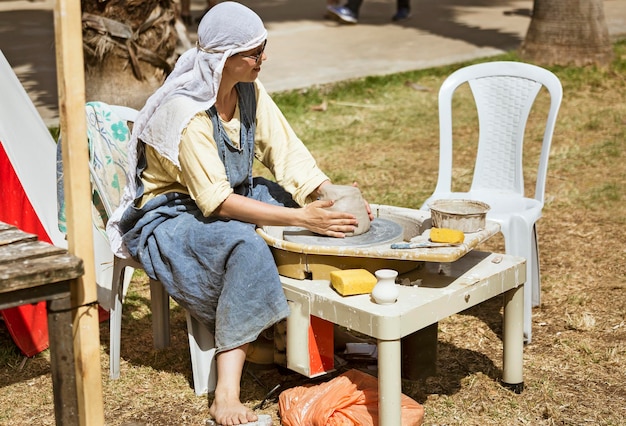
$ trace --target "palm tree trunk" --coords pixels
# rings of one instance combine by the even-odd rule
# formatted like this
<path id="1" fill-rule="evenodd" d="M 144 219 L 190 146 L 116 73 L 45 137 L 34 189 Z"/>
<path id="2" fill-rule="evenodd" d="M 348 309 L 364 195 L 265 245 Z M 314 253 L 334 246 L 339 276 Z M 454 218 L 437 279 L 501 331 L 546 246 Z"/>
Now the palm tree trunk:
<path id="1" fill-rule="evenodd" d="M 604 14 L 603 5 L 603 0 L 534 0 L 533 15 L 527 34 L 521 48 L 520 54 L 523 59 L 542 65 L 568 65 L 583 66 L 588 65 L 607 66 L 611 61 L 613 56 L 612 47 Z"/>
<path id="2" fill-rule="evenodd" d="M 182 49 L 190 47 L 184 27 L 179 18 L 178 4 L 171 0 L 82 0 L 83 46 L 85 60 L 86 100 L 125 105 L 135 108 L 141 108 L 147 99 L 162 83 L 173 67 L 181 49 L 176 48 L 182 45 Z"/>

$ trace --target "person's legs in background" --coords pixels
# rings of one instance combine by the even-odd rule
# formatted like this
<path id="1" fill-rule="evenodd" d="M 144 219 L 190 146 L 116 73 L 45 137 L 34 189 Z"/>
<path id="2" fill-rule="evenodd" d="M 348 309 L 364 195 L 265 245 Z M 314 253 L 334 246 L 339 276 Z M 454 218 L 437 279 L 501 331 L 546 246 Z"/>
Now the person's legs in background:
<path id="1" fill-rule="evenodd" d="M 186 26 L 190 26 L 192 24 L 192 20 L 190 12 L 190 6 L 191 0 L 180 0 L 180 15 L 181 19 Z"/>
<path id="2" fill-rule="evenodd" d="M 351 24 L 355 24 L 358 22 L 358 18 L 359 10 L 364 0 L 348 0 L 345 6 L 340 6 L 332 5 L 328 4 L 327 8 L 327 12 L 330 17 L 342 23 Z"/>
<path id="3" fill-rule="evenodd" d="M 206 12 L 207 12 L 214 6 L 220 2 L 220 0 L 206 0 L 206 7 L 202 13 L 198 21 L 199 22 Z"/>
<path id="4" fill-rule="evenodd" d="M 327 0 L 327 16 L 338 21 L 339 22 L 347 24 L 355 24 L 358 22 L 359 10 L 364 0 L 348 0 L 344 6 L 339 6 L 336 0 Z M 411 16 L 410 5 L 410 0 L 397 0 L 396 7 L 396 12 L 392 17 L 392 21 L 399 21 L 407 19 Z"/>
<path id="5" fill-rule="evenodd" d="M 411 16 L 410 5 L 410 0 L 397 0 L 397 6 L 395 16 L 394 14 L 391 21 L 399 21 L 407 19 Z"/>
<path id="6" fill-rule="evenodd" d="M 185 25 L 189 26 L 192 24 L 191 9 L 190 11 L 191 4 L 191 0 L 180 0 L 181 13 L 180 13 L 181 19 Z M 195 21 L 199 23 L 206 12 L 218 3 L 219 3 L 219 0 L 206 0 L 206 7 L 202 13 Z"/>

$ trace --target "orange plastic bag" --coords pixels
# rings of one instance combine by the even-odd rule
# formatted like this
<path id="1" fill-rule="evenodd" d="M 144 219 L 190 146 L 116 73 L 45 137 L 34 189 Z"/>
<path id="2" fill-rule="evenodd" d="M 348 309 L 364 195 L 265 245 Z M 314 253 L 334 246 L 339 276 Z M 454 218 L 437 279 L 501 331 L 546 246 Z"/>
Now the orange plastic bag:
<path id="1" fill-rule="evenodd" d="M 279 397 L 279 411 L 283 426 L 378 426 L 378 383 L 376 378 L 358 370 L 352 369 L 325 383 L 306 387 L 302 386 L 289 389 L 281 393 Z M 403 394 L 401 400 L 402 426 L 418 426 L 422 424 L 424 415 L 424 408 L 420 404 Z"/>

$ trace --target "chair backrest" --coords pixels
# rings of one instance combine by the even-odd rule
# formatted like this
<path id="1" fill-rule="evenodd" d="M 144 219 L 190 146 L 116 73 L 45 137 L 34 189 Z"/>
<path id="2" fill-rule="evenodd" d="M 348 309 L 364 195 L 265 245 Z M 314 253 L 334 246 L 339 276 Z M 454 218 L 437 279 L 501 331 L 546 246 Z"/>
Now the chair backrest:
<path id="1" fill-rule="evenodd" d="M 110 105 L 100 102 L 88 102 L 86 106 L 88 140 L 90 153 L 90 174 L 94 189 L 94 198 L 99 198 L 104 209 L 101 213 L 102 224 L 98 223 L 98 227 L 106 234 L 105 229 L 106 221 L 119 204 L 128 178 L 127 146 L 130 138 L 130 133 L 128 122 L 134 121 L 137 115 L 137 110 L 127 107 Z M 95 218 L 96 223 L 100 220 Z"/>
<path id="2" fill-rule="evenodd" d="M 94 228 L 94 250 L 98 276 L 98 301 L 106 309 L 111 309 L 112 293 L 117 294 L 118 289 L 113 287 L 114 263 L 114 258 L 109 239 L 106 232 L 106 223 L 114 210 L 119 204 L 127 179 L 127 145 L 130 138 L 128 123 L 135 120 L 138 111 L 128 107 L 107 105 L 101 102 L 91 102 L 86 104 L 87 132 L 90 156 L 89 168 L 92 185 L 92 212 Z M 127 273 L 125 277 L 124 289 L 128 288 L 128 283 L 132 277 L 132 273 Z"/>
<path id="3" fill-rule="evenodd" d="M 95 228 L 99 230 L 106 239 L 106 223 L 111 214 L 119 204 L 127 179 L 127 147 L 130 136 L 128 122 L 134 121 L 138 112 L 132 108 L 121 106 L 112 106 L 102 102 L 88 102 L 85 107 L 87 127 L 87 140 L 89 151 L 89 167 L 92 186 L 92 220 Z M 65 209 L 63 191 L 63 177 L 61 144 L 57 146 L 57 189 L 59 201 L 58 221 L 60 229 L 65 233 L 66 227 Z"/>
<path id="4" fill-rule="evenodd" d="M 550 106 L 543 137 L 542 147 L 537 172 L 534 198 L 543 203 L 549 151 L 555 124 L 562 97 L 562 88 L 559 80 L 552 72 L 534 65 L 518 62 L 499 61 L 472 65 L 456 71 L 445 80 L 439 92 L 440 148 L 439 176 L 435 192 L 450 192 L 452 183 L 452 151 L 453 147 L 452 100 L 455 91 L 464 83 L 468 83 L 474 97 L 478 116 L 479 132 L 478 149 L 470 191 L 496 190 L 515 193 L 524 196 L 524 183 L 522 157 L 525 129 L 531 108 L 541 88 L 545 86 L 550 96 Z"/>

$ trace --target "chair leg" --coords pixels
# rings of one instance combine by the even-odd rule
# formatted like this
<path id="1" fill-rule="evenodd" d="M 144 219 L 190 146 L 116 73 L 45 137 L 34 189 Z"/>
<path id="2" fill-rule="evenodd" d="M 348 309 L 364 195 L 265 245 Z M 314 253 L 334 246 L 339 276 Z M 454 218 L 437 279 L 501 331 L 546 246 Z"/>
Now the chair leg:
<path id="1" fill-rule="evenodd" d="M 191 359 L 193 374 L 193 380 L 195 393 L 199 396 L 215 390 L 217 378 L 217 373 L 215 359 L 215 347 L 214 336 L 207 328 L 188 312 L 186 314 Z"/>
<path id="2" fill-rule="evenodd" d="M 529 226 L 523 218 L 515 217 L 510 222 L 507 229 L 501 228 L 505 238 L 505 243 L 506 253 L 512 255 L 522 257 L 526 259 L 526 280 L 524 286 L 524 322 L 523 327 L 525 344 L 531 343 L 532 337 L 532 304 L 534 289 L 536 285 L 533 271 L 538 268 L 535 248 L 536 244 L 534 229 L 534 223 Z"/>
<path id="3" fill-rule="evenodd" d="M 114 260 L 113 274 L 112 278 L 110 318 L 109 320 L 110 326 L 109 360 L 110 366 L 110 378 L 115 379 L 119 378 L 120 372 L 120 357 L 121 335 L 122 309 L 125 281 L 125 275 L 126 267 L 120 262 Z"/>
<path id="4" fill-rule="evenodd" d="M 213 334 L 202 324 L 187 312 L 187 324 L 195 393 L 200 396 L 216 389 L 217 373 L 215 362 L 215 346 Z M 122 311 L 125 277 L 125 266 L 120 262 L 114 262 L 112 289 L 112 299 L 110 314 L 110 379 L 119 379 L 120 371 L 120 344 Z M 154 345 L 155 349 L 162 349 L 170 345 L 169 296 L 160 282 L 150 279 L 150 284 L 152 319 Z"/>
<path id="5" fill-rule="evenodd" d="M 532 257 L 534 261 L 532 265 L 531 277 L 532 281 L 532 306 L 535 307 L 539 306 L 541 301 L 541 285 L 540 270 L 539 253 L 537 233 L 536 229 L 536 225 L 533 225 L 531 238 L 532 250 Z"/>
<path id="6" fill-rule="evenodd" d="M 155 349 L 162 349 L 170 345 L 169 301 L 169 296 L 160 281 L 150 280 L 151 307 L 152 317 L 153 339 Z"/>

